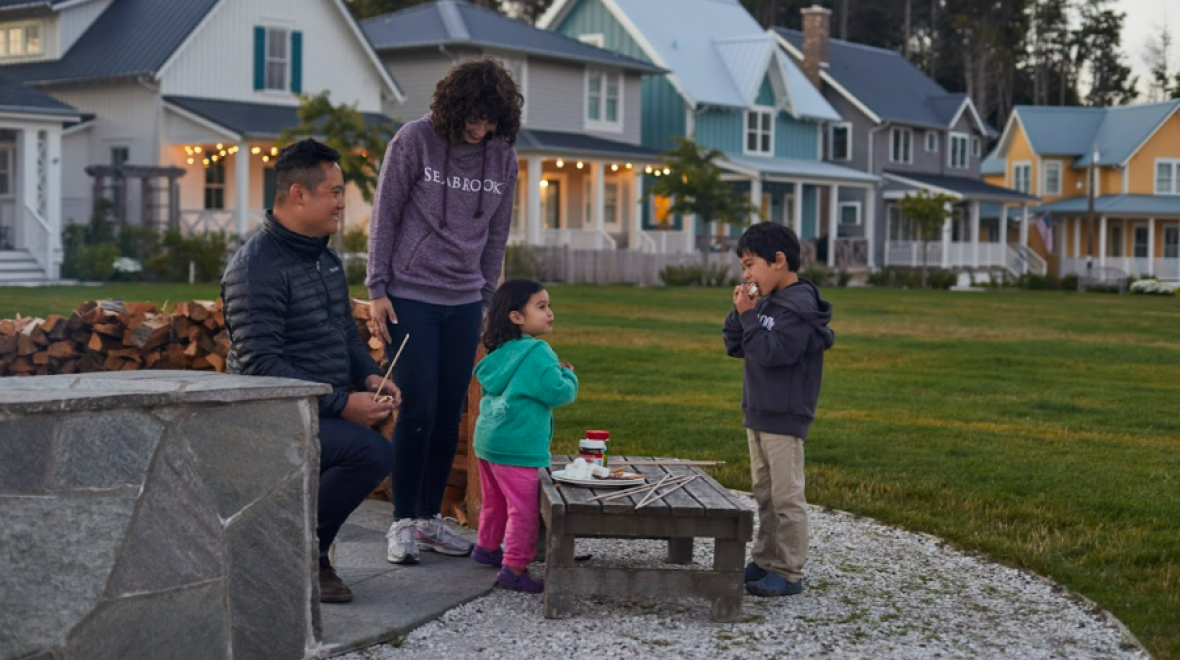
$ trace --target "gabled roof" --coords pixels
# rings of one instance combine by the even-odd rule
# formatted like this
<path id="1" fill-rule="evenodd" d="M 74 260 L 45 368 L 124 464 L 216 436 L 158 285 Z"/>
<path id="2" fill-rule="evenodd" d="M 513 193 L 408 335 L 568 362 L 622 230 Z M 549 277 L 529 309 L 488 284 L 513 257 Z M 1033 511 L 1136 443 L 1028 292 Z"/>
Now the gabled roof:
<path id="1" fill-rule="evenodd" d="M 791 158 L 774 158 L 754 157 L 728 153 L 724 160 L 715 161 L 719 167 L 746 175 L 792 177 L 809 180 L 838 181 L 863 184 L 875 183 L 880 179 L 876 176 L 854 169 L 823 161 Z"/>
<path id="2" fill-rule="evenodd" d="M 362 21 L 360 25 L 376 50 L 385 51 L 441 45 L 464 45 L 495 48 L 556 59 L 617 67 L 647 73 L 664 73 L 663 69 L 646 62 L 587 44 L 560 34 L 541 30 L 492 10 L 475 6 L 463 0 L 437 0 L 428 4 L 420 5 Z"/>
<path id="3" fill-rule="evenodd" d="M 0 76 L 0 113 L 6 114 L 41 115 L 51 115 L 63 117 L 63 121 L 78 121 L 82 115 L 75 109 L 43 93 L 29 88 L 19 81 Z"/>
<path id="4" fill-rule="evenodd" d="M 852 102 L 861 105 L 875 121 L 888 121 L 924 127 L 946 129 L 952 126 L 963 112 L 969 112 L 980 131 L 992 136 L 997 132 L 981 120 L 967 94 L 951 94 L 907 60 L 899 52 L 831 38 L 829 48 L 829 66 L 823 73 L 825 78 L 853 97 Z M 772 31 L 796 58 L 802 59 L 803 32 L 775 26 Z"/>
<path id="5" fill-rule="evenodd" d="M 691 107 L 712 106 L 745 108 L 751 105 L 768 70 L 778 77 L 785 92 L 785 108 L 794 115 L 836 121 L 840 116 L 810 84 L 800 85 L 806 80 L 790 58 L 777 58 L 772 39 L 737 0 L 600 0 L 651 60 L 670 72 L 668 79 Z M 557 0 L 537 23 L 541 28 L 553 25 L 572 9 L 577 0 Z"/>
<path id="6" fill-rule="evenodd" d="M 162 97 L 166 105 L 180 110 L 182 114 L 191 114 L 237 138 L 275 139 L 285 128 L 300 125 L 296 105 L 277 105 L 169 95 Z M 393 119 L 378 113 L 363 113 L 366 123 L 394 125 Z"/>
<path id="7" fill-rule="evenodd" d="M 95 21 L 61 59 L 0 67 L 1 72 L 26 82 L 43 83 L 151 75 L 158 71 L 220 0 L 185 0 L 181 2 L 158 0 L 115 0 Z"/>
<path id="8" fill-rule="evenodd" d="M 1125 165 L 1134 154 L 1180 107 L 1180 98 L 1160 103 L 1107 107 L 1015 106 L 996 153 L 998 157 L 1005 158 L 1017 123 L 1021 126 L 1034 152 L 1040 155 L 1076 156 L 1073 167 L 1087 167 L 1090 163 L 1093 149 L 1096 145 L 1100 156 L 1096 164 L 1100 166 Z"/>
<path id="9" fill-rule="evenodd" d="M 974 178 L 922 173 L 884 170 L 882 175 L 886 180 L 917 189 L 924 189 L 947 194 L 958 199 L 1001 202 L 1027 202 L 1036 201 L 1035 197 L 1010 189 L 992 185 Z"/>
<path id="10" fill-rule="evenodd" d="M 1005 160 L 997 155 L 998 150 L 992 152 L 981 162 L 980 169 L 981 175 L 985 176 L 992 175 L 1004 175 L 1006 172 L 1006 165 Z"/>

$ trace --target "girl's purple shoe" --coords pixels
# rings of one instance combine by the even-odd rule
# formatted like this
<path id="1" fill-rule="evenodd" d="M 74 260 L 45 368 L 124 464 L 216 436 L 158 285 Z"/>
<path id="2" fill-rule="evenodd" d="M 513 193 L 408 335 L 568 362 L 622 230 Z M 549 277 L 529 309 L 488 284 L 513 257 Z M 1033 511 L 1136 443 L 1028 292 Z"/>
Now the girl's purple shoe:
<path id="1" fill-rule="evenodd" d="M 497 549 L 493 551 L 489 551 L 477 545 L 476 545 L 471 554 L 472 559 L 476 562 L 483 565 L 499 567 L 502 565 L 503 553 L 502 549 Z"/>
<path id="2" fill-rule="evenodd" d="M 508 589 L 526 593 L 542 593 L 544 589 L 544 585 L 543 580 L 537 580 L 532 577 L 527 570 L 518 576 L 510 570 L 508 566 L 502 566 L 498 574 L 497 579 L 498 584 Z"/>

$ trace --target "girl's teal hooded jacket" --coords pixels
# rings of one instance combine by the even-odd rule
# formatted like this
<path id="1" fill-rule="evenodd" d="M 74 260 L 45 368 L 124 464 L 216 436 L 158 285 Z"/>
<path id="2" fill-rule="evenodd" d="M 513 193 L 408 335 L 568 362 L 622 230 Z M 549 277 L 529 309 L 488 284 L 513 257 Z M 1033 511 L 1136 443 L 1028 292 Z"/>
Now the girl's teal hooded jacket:
<path id="1" fill-rule="evenodd" d="M 476 367 L 475 374 L 483 388 L 479 417 L 475 427 L 474 446 L 477 457 L 493 463 L 525 467 L 547 467 L 550 463 L 550 443 L 553 433 L 552 409 L 572 403 L 577 396 L 578 382 L 572 371 L 560 365 L 557 356 L 547 343 L 526 335 L 521 338 L 507 342 L 485 357 Z"/>

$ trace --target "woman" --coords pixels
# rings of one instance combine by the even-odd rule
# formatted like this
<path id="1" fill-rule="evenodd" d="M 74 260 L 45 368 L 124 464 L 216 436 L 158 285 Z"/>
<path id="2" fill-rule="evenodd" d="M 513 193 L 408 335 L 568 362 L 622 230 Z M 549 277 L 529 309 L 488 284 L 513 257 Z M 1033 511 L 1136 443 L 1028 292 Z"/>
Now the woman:
<path id="1" fill-rule="evenodd" d="M 474 362 L 483 314 L 497 286 L 510 224 L 518 165 L 513 145 L 520 127 L 523 98 L 518 87 L 502 64 L 487 58 L 456 65 L 436 87 L 429 115 L 403 125 L 389 145 L 379 180 L 371 221 L 367 283 L 371 299 L 373 331 L 382 339 L 391 358 L 407 334 L 410 338 L 394 372 L 394 380 L 404 395 L 393 437 L 394 463 L 392 474 L 394 521 L 387 535 L 390 563 L 417 564 L 420 548 L 455 556 L 467 556 L 472 546 L 449 529 L 439 512 L 456 448 L 459 421 Z"/>

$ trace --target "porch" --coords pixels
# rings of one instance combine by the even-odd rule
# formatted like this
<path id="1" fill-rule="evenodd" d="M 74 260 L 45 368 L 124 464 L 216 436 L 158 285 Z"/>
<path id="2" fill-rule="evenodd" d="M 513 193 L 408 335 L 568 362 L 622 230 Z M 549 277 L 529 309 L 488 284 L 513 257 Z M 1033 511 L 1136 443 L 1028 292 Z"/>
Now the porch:
<path id="1" fill-rule="evenodd" d="M 1051 245 L 1044 246 L 1054 271 L 1059 276 L 1072 274 L 1080 276 L 1095 268 L 1111 268 L 1119 270 L 1128 277 L 1153 277 L 1175 283 L 1180 281 L 1180 198 L 1160 195 L 1112 195 L 1095 198 L 1093 215 L 1088 211 L 1088 201 L 1085 197 L 1063 199 L 1040 207 L 1037 211 L 1045 214 L 1052 229 Z"/>
<path id="2" fill-rule="evenodd" d="M 643 174 L 656 172 L 659 153 L 638 146 L 580 134 L 524 129 L 519 134 L 515 148 L 520 156 L 518 180 L 514 195 L 509 243 L 548 247 L 565 247 L 576 250 L 609 250 L 624 249 L 643 252 L 668 252 L 673 246 L 642 227 Z"/>
<path id="3" fill-rule="evenodd" d="M 878 177 L 848 168 L 821 161 L 786 158 L 764 158 L 729 154 L 726 160 L 716 163 L 727 172 L 722 178 L 731 181 L 741 193 L 749 195 L 751 204 L 760 211 L 751 216 L 750 222 L 769 221 L 787 225 L 796 232 L 802 242 L 804 263 L 818 262 L 840 271 L 867 271 L 875 267 L 874 248 L 874 220 L 876 216 L 876 189 Z M 716 222 L 704 232 L 702 248 L 729 251 L 741 228 L 717 226 Z"/>
<path id="4" fill-rule="evenodd" d="M 978 180 L 950 176 L 888 172 L 883 175 L 887 182 L 883 194 L 886 220 L 883 265 L 887 267 L 932 267 L 980 272 L 1003 269 L 1015 276 L 1025 273 L 1046 274 L 1047 263 L 1029 244 L 1029 206 L 1036 199 L 1019 192 L 991 185 Z M 924 242 L 916 224 L 902 214 L 898 202 L 920 190 L 952 197 L 952 217 L 945 223 L 937 240 Z"/>

